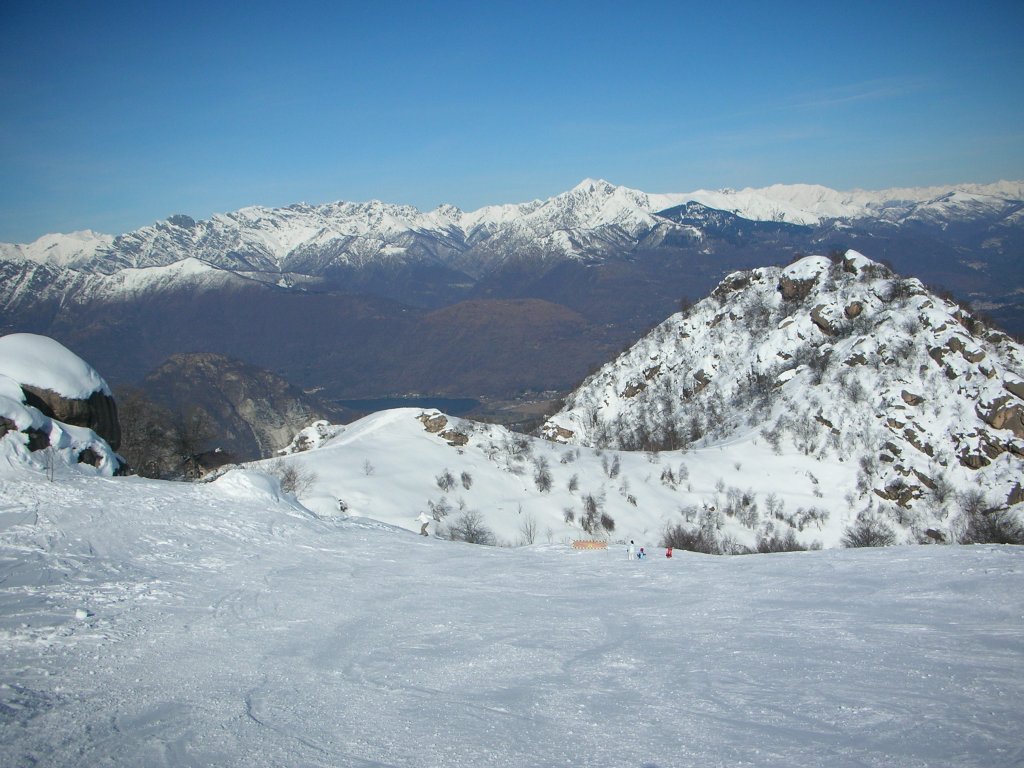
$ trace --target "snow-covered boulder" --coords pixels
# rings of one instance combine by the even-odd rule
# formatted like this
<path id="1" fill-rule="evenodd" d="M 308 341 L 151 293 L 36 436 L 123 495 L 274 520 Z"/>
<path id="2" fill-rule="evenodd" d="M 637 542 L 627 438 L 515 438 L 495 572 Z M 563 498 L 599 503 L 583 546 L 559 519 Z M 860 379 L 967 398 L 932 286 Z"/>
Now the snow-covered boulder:
<path id="1" fill-rule="evenodd" d="M 97 433 L 116 451 L 120 443 L 120 428 L 115 401 L 107 384 L 95 369 L 61 344 L 50 337 L 27 333 L 15 333 L 0 338 L 0 373 L 19 384 L 26 403 L 36 408 L 45 415 L 69 425 L 88 428 Z"/>
<path id="2" fill-rule="evenodd" d="M 58 463 L 75 466 L 88 465 L 103 474 L 113 474 L 121 468 L 122 462 L 114 451 L 121 435 L 116 408 L 108 386 L 94 369 L 60 344 L 50 338 L 33 334 L 11 334 L 0 339 L 0 454 L 7 467 L 34 466 L 52 471 Z"/>

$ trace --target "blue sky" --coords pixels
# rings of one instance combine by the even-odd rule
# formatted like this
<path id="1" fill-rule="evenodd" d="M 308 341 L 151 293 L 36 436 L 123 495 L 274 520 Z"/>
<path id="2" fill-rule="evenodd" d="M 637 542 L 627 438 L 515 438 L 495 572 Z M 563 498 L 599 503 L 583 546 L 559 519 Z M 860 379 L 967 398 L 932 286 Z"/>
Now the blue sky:
<path id="1" fill-rule="evenodd" d="M 247 205 L 379 199 L 428 209 L 446 201 L 469 211 L 483 205 L 549 197 L 590 176 L 653 192 L 805 182 L 845 189 L 1024 179 L 1024 2 L 922 3 L 607 2 L 273 3 L 7 3 L 0 29 L 0 242 L 27 242 L 47 232 L 89 229 L 117 234 L 181 212 L 200 219 Z"/>

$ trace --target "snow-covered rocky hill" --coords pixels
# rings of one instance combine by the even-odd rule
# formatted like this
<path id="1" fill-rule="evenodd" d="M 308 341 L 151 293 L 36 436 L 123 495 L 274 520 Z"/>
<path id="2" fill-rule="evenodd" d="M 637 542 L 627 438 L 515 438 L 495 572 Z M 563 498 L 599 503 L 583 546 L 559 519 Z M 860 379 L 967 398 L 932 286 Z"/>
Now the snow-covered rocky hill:
<path id="1" fill-rule="evenodd" d="M 950 521 L 963 506 L 965 494 L 984 507 L 1022 509 L 1024 469 L 1024 349 L 1001 332 L 991 330 L 955 304 L 928 291 L 916 279 L 903 277 L 853 251 L 842 257 L 806 257 L 785 268 L 765 268 L 728 275 L 710 297 L 665 321 L 637 344 L 589 378 L 542 428 L 545 435 L 566 444 L 632 450 L 689 450 L 699 456 L 712 449 L 736 461 L 736 489 L 755 488 L 728 500 L 725 508 L 736 524 L 753 528 L 764 524 L 767 502 L 755 489 L 773 472 L 771 456 L 804 455 L 808 460 L 802 472 L 824 503 L 825 515 L 841 509 L 874 512 L 923 542 L 927 536 L 948 538 Z M 799 513 L 785 522 L 806 528 Z M 762 514 L 745 512 L 759 504 Z"/>

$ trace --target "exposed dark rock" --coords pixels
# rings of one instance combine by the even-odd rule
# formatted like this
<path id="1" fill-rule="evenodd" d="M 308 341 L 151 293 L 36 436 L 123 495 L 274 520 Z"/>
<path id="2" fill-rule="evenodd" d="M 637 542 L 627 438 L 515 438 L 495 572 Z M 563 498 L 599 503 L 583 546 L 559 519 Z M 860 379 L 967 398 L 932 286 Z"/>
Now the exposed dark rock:
<path id="1" fill-rule="evenodd" d="M 424 425 L 425 430 L 430 433 L 439 433 L 448 425 L 448 418 L 442 414 L 431 415 L 423 412 L 418 418 Z"/>
<path id="2" fill-rule="evenodd" d="M 96 391 L 86 399 L 69 398 L 50 390 L 22 384 L 25 400 L 28 405 L 35 407 L 45 415 L 67 424 L 91 429 L 101 437 L 116 451 L 120 447 L 121 431 L 116 404 L 112 396 Z"/>
<path id="3" fill-rule="evenodd" d="M 829 336 L 836 336 L 837 330 L 832 323 L 822 312 L 826 308 L 825 305 L 816 305 L 811 312 L 811 320 L 822 332 Z"/>
<path id="4" fill-rule="evenodd" d="M 644 382 L 637 382 L 628 384 L 622 393 L 622 396 L 626 398 L 632 398 L 647 388 L 647 384 Z"/>
<path id="5" fill-rule="evenodd" d="M 1019 399 L 1024 400 L 1024 382 L 1008 380 L 1004 380 L 1003 384 L 1004 388 Z"/>
<path id="6" fill-rule="evenodd" d="M 694 394 L 698 393 L 708 386 L 712 380 L 711 376 L 707 372 L 701 369 L 696 372 L 693 375 L 697 385 Z"/>
<path id="7" fill-rule="evenodd" d="M 77 462 L 80 463 L 88 464 L 95 467 L 99 467 L 102 460 L 101 456 L 90 448 L 86 448 L 77 455 Z"/>
<path id="8" fill-rule="evenodd" d="M 50 446 L 49 434 L 30 426 L 25 432 L 28 437 L 28 447 L 30 451 L 36 451 L 45 449 Z"/>
<path id="9" fill-rule="evenodd" d="M 997 399 L 992 403 L 978 408 L 978 415 L 987 423 L 995 429 L 1007 429 L 1013 432 L 1015 436 L 1024 438 L 1024 404 L 1016 401 L 1008 395 Z"/>
<path id="10" fill-rule="evenodd" d="M 805 279 L 803 280 L 782 276 L 779 281 L 777 289 L 781 294 L 785 301 L 802 301 L 807 297 L 813 288 L 817 281 L 815 278 Z"/>
<path id="11" fill-rule="evenodd" d="M 450 446 L 461 446 L 465 445 L 469 442 L 469 438 L 466 434 L 453 429 L 450 429 L 443 432 L 439 433 L 439 437 L 447 441 Z"/>
<path id="12" fill-rule="evenodd" d="M 353 420 L 353 412 L 304 392 L 274 372 L 214 353 L 192 353 L 172 356 L 148 375 L 140 388 L 149 398 L 172 413 L 186 416 L 197 410 L 202 410 L 211 435 L 197 450 L 222 449 L 239 461 L 268 457 L 288 445 L 297 433 L 317 420 L 327 419 L 337 424 Z"/>
<path id="13" fill-rule="evenodd" d="M 922 396 L 914 394 L 904 389 L 901 393 L 901 397 L 906 404 L 913 406 L 917 406 L 924 402 L 924 398 Z"/>
<path id="14" fill-rule="evenodd" d="M 1007 496 L 1007 505 L 1010 506 L 1024 502 L 1024 489 L 1018 481 Z"/>

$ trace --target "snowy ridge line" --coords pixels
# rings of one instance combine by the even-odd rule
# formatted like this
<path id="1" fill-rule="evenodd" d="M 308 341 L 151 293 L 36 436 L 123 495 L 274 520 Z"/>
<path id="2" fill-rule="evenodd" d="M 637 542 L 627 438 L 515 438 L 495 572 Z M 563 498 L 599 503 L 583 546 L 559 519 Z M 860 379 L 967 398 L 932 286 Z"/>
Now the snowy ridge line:
<path id="1" fill-rule="evenodd" d="M 411 206 L 372 201 L 364 203 L 338 202 L 317 205 L 297 204 L 284 208 L 252 206 L 230 213 L 217 213 L 205 222 L 179 215 L 116 237 L 85 231 L 63 235 L 50 233 L 29 244 L 0 244 L 0 259 L 13 262 L 34 262 L 55 267 L 103 271 L 168 264 L 192 256 L 219 264 L 225 251 L 245 252 L 251 268 L 289 272 L 289 263 L 301 263 L 306 252 L 345 251 L 355 260 L 359 253 L 374 254 L 389 247 L 403 253 L 417 238 L 437 239 L 459 252 L 494 238 L 544 240 L 560 233 L 585 232 L 613 226 L 631 234 L 657 225 L 657 212 L 692 201 L 755 221 L 784 221 L 797 224 L 817 224 L 827 219 L 854 219 L 869 216 L 892 220 L 925 216 L 970 217 L 981 211 L 1018 211 L 1024 200 L 1024 182 L 1014 181 L 872 191 L 858 190 L 843 192 L 808 184 L 783 185 L 737 190 L 701 190 L 685 193 L 652 194 L 588 178 L 574 188 L 546 200 L 488 206 L 466 213 L 448 204 L 424 213 Z"/>

